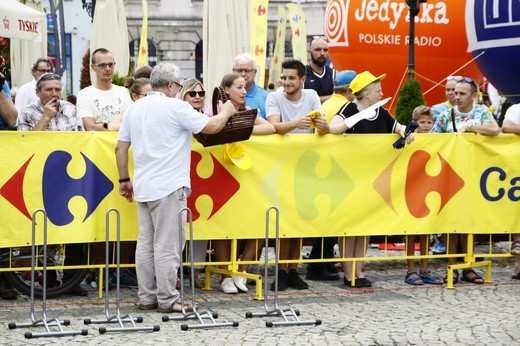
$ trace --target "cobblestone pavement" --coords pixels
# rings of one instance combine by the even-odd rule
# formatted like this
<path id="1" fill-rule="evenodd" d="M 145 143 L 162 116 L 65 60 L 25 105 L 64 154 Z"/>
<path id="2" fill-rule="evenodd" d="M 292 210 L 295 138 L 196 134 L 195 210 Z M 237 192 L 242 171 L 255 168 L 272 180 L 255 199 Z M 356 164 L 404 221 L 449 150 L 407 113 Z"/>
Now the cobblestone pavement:
<path id="1" fill-rule="evenodd" d="M 88 329 L 88 335 L 29 339 L 23 338 L 26 331 L 41 332 L 44 328 L 30 328 L 8 329 L 8 322 L 30 322 L 29 298 L 23 295 L 15 301 L 0 300 L 0 344 L 5 345 L 169 345 L 413 345 L 516 345 L 520 327 L 518 304 L 520 293 L 520 282 L 511 279 L 512 259 L 506 259 L 494 264 L 492 274 L 492 283 L 481 285 L 461 283 L 450 290 L 442 286 L 427 285 L 418 287 L 409 286 L 403 282 L 405 271 L 402 261 L 393 269 L 391 264 L 367 263 L 367 277 L 375 283 L 371 289 L 348 289 L 339 281 L 328 282 L 308 281 L 311 289 L 302 291 L 290 290 L 279 293 L 279 305 L 283 308 L 291 307 L 300 310 L 300 320 L 320 319 L 323 323 L 319 325 L 266 327 L 266 321 L 282 321 L 280 317 L 264 318 L 245 318 L 246 312 L 264 312 L 264 302 L 253 300 L 253 294 L 226 295 L 218 290 L 218 276 L 212 276 L 213 291 L 197 290 L 198 311 L 207 310 L 218 312 L 217 322 L 232 321 L 240 322 L 238 327 L 181 330 L 181 324 L 198 324 L 198 320 L 161 322 L 164 315 L 154 311 L 146 312 L 135 309 L 137 289 L 121 289 L 121 313 L 144 317 L 144 322 L 138 325 L 148 326 L 159 325 L 161 331 L 155 332 L 98 333 L 98 327 L 107 325 L 83 324 L 83 318 L 104 319 L 104 301 L 97 298 L 96 292 L 90 292 L 88 297 L 64 297 L 47 301 L 47 316 L 70 320 L 71 324 L 65 330 Z M 443 263 L 433 264 L 433 272 L 443 277 Z M 115 292 L 110 292 L 111 299 L 115 299 Z M 303 273 L 306 267 L 302 266 L 298 269 Z M 273 300 L 271 295 L 268 301 L 272 306 Z"/>

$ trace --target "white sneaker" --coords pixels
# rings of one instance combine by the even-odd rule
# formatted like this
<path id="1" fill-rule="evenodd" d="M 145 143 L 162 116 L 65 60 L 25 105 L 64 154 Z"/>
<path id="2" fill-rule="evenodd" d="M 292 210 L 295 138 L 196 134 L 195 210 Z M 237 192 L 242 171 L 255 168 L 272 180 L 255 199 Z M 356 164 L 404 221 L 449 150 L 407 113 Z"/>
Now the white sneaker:
<path id="1" fill-rule="evenodd" d="M 241 292 L 248 293 L 248 287 L 246 286 L 247 278 L 235 276 L 233 279 L 234 284 Z"/>
<path id="2" fill-rule="evenodd" d="M 236 287 L 232 278 L 224 278 L 222 282 L 220 287 L 223 292 L 227 294 L 237 294 L 238 292 L 237 287 Z"/>

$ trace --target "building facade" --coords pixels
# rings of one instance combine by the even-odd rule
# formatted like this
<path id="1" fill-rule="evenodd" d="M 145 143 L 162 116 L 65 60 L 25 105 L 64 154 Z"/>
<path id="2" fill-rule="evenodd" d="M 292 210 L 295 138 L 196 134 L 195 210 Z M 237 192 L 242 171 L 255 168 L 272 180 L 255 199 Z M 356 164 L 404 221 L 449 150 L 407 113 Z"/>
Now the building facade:
<path id="1" fill-rule="evenodd" d="M 181 68 L 184 77 L 201 77 L 202 69 L 203 12 L 204 0 L 147 0 L 148 8 L 148 26 L 149 64 L 153 66 L 159 62 L 173 62 Z M 65 28 L 68 40 L 68 70 L 71 76 L 68 87 L 69 93 L 76 94 L 79 90 L 80 73 L 82 65 L 82 59 L 88 50 L 92 26 L 90 12 L 95 0 L 64 0 Z M 307 38 L 317 35 L 323 35 L 324 31 L 323 22 L 327 0 L 306 0 L 292 1 L 270 0 L 268 12 L 268 39 L 266 43 L 268 62 L 274 47 L 278 16 L 278 5 L 284 5 L 291 2 L 300 4 L 305 14 L 307 25 Z M 142 25 L 142 0 L 124 0 L 127 21 L 130 53 L 131 58 L 136 62 Z M 291 31 L 287 29 L 286 42 L 286 56 L 291 56 L 290 45 Z M 43 7 L 49 12 L 49 0 L 42 0 Z M 52 57 L 52 48 L 48 53 Z"/>

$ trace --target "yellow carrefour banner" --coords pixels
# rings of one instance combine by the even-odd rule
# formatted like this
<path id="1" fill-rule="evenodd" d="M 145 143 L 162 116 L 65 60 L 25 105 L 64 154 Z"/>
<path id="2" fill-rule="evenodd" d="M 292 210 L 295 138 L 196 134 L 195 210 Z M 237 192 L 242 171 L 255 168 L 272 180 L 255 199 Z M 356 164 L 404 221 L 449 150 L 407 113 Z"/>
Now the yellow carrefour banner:
<path id="1" fill-rule="evenodd" d="M 268 0 L 251 0 L 251 11 L 250 46 L 250 52 L 255 59 L 258 69 L 258 85 L 264 87 L 266 60 L 267 25 L 268 11 Z"/>
<path id="2" fill-rule="evenodd" d="M 265 230 L 265 210 L 272 205 L 278 207 L 280 212 L 280 235 L 287 237 L 325 235 L 435 233 L 453 232 L 468 233 L 520 233 L 520 136 L 504 135 L 489 137 L 472 134 L 418 134 L 414 143 L 398 151 L 392 147 L 397 135 L 286 135 L 254 136 L 243 144 L 254 165 L 248 170 L 242 170 L 223 159 L 221 146 L 204 148 L 194 140 L 192 150 L 192 193 L 188 202 L 192 212 L 195 238 L 248 238 L 263 237 Z M 0 141 L 3 154 L 0 160 L 0 247 L 28 245 L 31 240 L 32 212 L 43 208 L 48 216 L 49 243 L 104 241 L 106 210 L 113 208 L 120 210 L 122 239 L 137 239 L 136 203 L 127 203 L 118 193 L 117 174 L 114 153 L 116 133 L 3 132 Z M 37 227 L 41 231 L 42 219 L 36 219 Z"/>

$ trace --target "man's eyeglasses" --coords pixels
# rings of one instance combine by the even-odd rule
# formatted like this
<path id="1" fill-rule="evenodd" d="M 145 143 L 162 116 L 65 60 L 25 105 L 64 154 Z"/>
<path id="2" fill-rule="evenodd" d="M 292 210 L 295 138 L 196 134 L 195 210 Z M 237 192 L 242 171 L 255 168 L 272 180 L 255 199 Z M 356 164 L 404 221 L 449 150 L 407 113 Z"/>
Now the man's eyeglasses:
<path id="1" fill-rule="evenodd" d="M 38 72 L 45 73 L 50 73 L 53 71 L 50 69 L 37 69 Z"/>
<path id="2" fill-rule="evenodd" d="M 171 81 L 178 87 L 179 91 L 181 91 L 183 87 L 181 84 L 175 81 Z"/>
<path id="3" fill-rule="evenodd" d="M 205 95 L 205 91 L 204 90 L 200 91 L 189 91 L 185 93 L 191 97 L 196 97 L 198 95 L 200 97 L 204 97 Z"/>
<path id="4" fill-rule="evenodd" d="M 61 81 L 61 76 L 57 75 L 59 74 L 50 73 L 46 73 L 46 74 L 41 75 L 37 82 L 36 88 L 39 89 L 41 85 L 42 82 L 52 80 L 57 80 Z"/>
<path id="5" fill-rule="evenodd" d="M 245 69 L 233 69 L 233 72 L 241 74 L 242 73 L 251 73 L 256 70 L 254 69 L 247 69 L 243 68 Z"/>
<path id="6" fill-rule="evenodd" d="M 106 69 L 107 67 L 111 69 L 115 67 L 116 62 L 109 62 L 111 63 L 106 63 L 92 64 L 92 65 L 97 67 L 101 69 Z"/>

